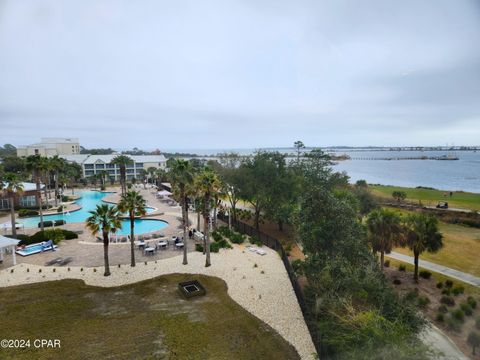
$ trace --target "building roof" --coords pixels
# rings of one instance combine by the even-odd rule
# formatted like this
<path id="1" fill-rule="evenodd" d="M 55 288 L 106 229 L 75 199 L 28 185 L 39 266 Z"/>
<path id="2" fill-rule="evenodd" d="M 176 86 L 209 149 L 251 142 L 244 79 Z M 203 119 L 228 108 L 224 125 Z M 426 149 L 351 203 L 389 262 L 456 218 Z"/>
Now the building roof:
<path id="1" fill-rule="evenodd" d="M 41 143 L 70 143 L 75 144 L 79 143 L 79 138 L 41 138 Z"/>
<path id="2" fill-rule="evenodd" d="M 26 191 L 35 191 L 36 189 L 36 184 L 34 183 L 26 182 L 22 182 L 23 189 L 24 193 Z M 42 184 L 40 184 L 40 189 L 43 189 L 44 187 L 44 185 Z"/>
<path id="3" fill-rule="evenodd" d="M 21 241 L 14 239 L 10 238 L 0 235 L 0 248 L 3 248 L 12 246 L 16 246 Z"/>
<path id="4" fill-rule="evenodd" d="M 83 164 L 86 159 L 91 155 L 87 154 L 73 154 L 71 155 L 59 155 L 59 157 L 64 159 L 69 162 L 74 162 L 79 164 Z"/>
<path id="5" fill-rule="evenodd" d="M 133 155 L 126 155 L 129 157 L 136 163 L 146 163 L 150 162 L 155 163 L 159 163 L 166 162 L 166 158 L 162 155 L 139 155 L 141 156 Z M 87 159 L 82 163 L 87 164 L 94 164 L 98 162 L 109 163 L 118 155 L 111 154 L 109 155 L 89 155 Z"/>

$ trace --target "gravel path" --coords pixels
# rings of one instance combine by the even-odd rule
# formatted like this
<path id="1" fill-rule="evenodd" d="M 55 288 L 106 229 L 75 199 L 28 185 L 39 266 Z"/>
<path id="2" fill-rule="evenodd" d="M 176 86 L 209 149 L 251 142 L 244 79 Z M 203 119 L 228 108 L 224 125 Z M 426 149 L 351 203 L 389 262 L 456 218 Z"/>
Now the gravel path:
<path id="1" fill-rule="evenodd" d="M 212 266 L 204 268 L 205 257 L 200 253 L 194 252 L 189 254 L 189 264 L 184 266 L 180 256 L 145 263 L 141 262 L 134 268 L 124 264 L 120 267 L 111 267 L 112 276 L 104 277 L 102 267 L 90 268 L 70 267 L 70 271 L 64 267 L 47 267 L 34 265 L 22 264 L 0 271 L 0 287 L 63 279 L 83 279 L 87 285 L 110 287 L 133 283 L 171 273 L 197 273 L 221 278 L 227 283 L 229 295 L 244 308 L 268 324 L 295 347 L 302 359 L 314 359 L 315 349 L 287 273 L 281 260 L 277 253 L 269 248 L 263 247 L 267 254 L 263 256 L 250 252 L 242 245 L 234 245 L 234 249 L 221 251 L 212 255 Z"/>
<path id="2" fill-rule="evenodd" d="M 462 281 L 471 285 L 478 286 L 480 287 L 480 278 L 470 274 L 427 261 L 419 259 L 419 267 L 428 270 L 436 272 L 458 280 Z M 392 253 L 384 255 L 394 259 L 413 264 L 414 258 L 410 256 L 395 252 L 390 252 Z"/>

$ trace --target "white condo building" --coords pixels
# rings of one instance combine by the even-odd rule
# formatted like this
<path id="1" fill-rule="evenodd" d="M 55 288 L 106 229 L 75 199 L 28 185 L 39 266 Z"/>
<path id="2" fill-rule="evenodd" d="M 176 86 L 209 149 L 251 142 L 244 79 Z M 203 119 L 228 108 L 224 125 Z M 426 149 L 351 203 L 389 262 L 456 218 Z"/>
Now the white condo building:
<path id="1" fill-rule="evenodd" d="M 80 154 L 80 144 L 78 138 L 41 138 L 41 142 L 29 145 L 23 146 L 19 146 L 17 149 L 17 156 L 21 157 L 26 156 L 34 155 L 49 156 L 47 157 L 58 155 L 69 155 Z"/>
<path id="2" fill-rule="evenodd" d="M 99 155 L 79 154 L 77 155 L 65 155 L 61 157 L 70 162 L 78 163 L 82 168 L 83 176 L 87 178 L 95 174 L 98 174 L 104 171 L 108 177 L 112 178 L 117 182 L 120 178 L 120 167 L 111 163 L 112 161 L 117 155 L 113 154 L 109 155 Z M 132 164 L 126 166 L 126 174 L 127 180 L 131 180 L 133 178 L 139 179 L 141 176 L 141 170 L 146 170 L 151 167 L 159 169 L 166 169 L 166 158 L 162 155 L 125 155 L 134 160 Z"/>

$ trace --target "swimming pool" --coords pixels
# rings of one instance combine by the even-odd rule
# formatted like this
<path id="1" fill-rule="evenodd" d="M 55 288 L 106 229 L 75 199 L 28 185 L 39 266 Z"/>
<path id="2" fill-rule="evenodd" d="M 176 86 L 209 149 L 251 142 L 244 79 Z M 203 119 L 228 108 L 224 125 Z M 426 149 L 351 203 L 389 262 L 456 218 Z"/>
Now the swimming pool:
<path id="1" fill-rule="evenodd" d="M 67 213 L 62 213 L 44 216 L 44 221 L 59 220 L 65 220 L 66 223 L 73 223 L 84 222 L 90 215 L 89 211 L 94 210 L 98 204 L 103 202 L 102 199 L 112 193 L 95 191 L 84 191 L 79 193 L 82 197 L 74 202 L 81 206 L 81 209 Z M 134 228 L 136 234 L 141 234 L 160 230 L 168 226 L 167 222 L 161 220 L 149 219 L 135 219 Z M 18 221 L 24 224 L 25 228 L 37 228 L 40 221 L 39 215 L 34 217 L 25 218 Z M 130 219 L 126 219 L 122 221 L 122 228 L 117 233 L 120 235 L 126 235 L 130 234 Z M 147 213 L 154 211 L 156 209 L 148 206 Z"/>

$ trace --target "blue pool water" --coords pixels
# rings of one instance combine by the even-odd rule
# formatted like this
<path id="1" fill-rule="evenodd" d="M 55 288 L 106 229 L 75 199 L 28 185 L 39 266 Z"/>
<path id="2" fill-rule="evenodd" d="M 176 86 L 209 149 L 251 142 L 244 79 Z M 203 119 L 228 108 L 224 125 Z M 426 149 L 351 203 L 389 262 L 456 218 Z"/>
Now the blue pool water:
<path id="1" fill-rule="evenodd" d="M 88 213 L 96 208 L 97 204 L 102 203 L 102 199 L 110 194 L 108 193 L 93 191 L 85 191 L 81 193 L 81 198 L 75 202 L 82 207 L 80 210 L 69 212 L 71 213 L 48 215 L 44 216 L 44 221 L 55 220 L 64 220 L 68 223 L 84 222 L 91 215 Z M 135 234 L 141 234 L 156 231 L 165 228 L 169 224 L 161 220 L 145 219 L 136 219 L 134 225 Z M 37 228 L 40 221 L 40 216 L 21 219 L 19 222 L 23 223 L 26 228 Z M 120 235 L 126 235 L 130 234 L 130 220 L 122 220 L 122 229 L 117 232 Z M 147 208 L 147 212 L 151 212 L 155 209 L 151 207 Z"/>

